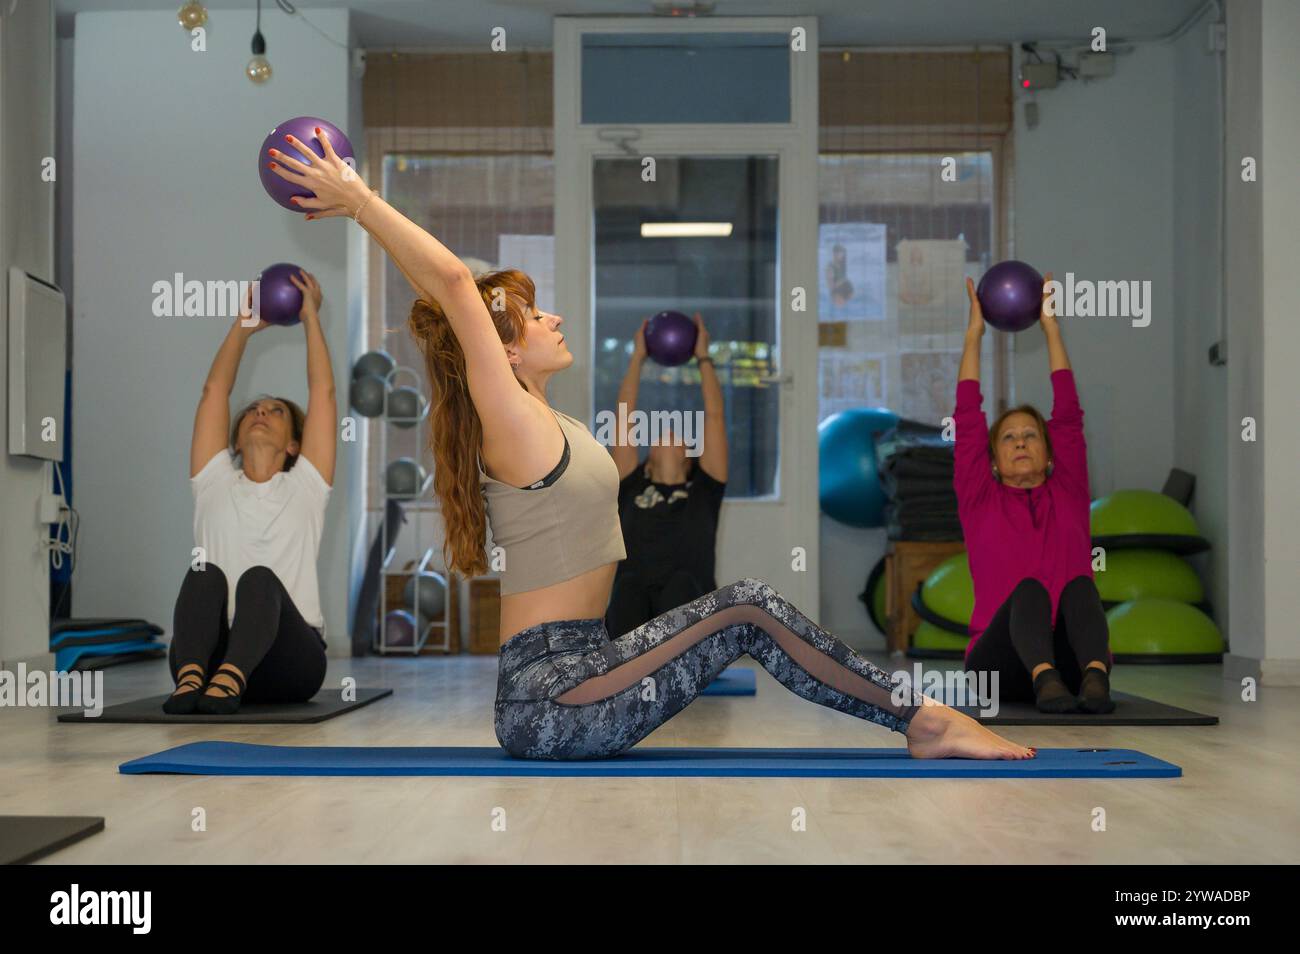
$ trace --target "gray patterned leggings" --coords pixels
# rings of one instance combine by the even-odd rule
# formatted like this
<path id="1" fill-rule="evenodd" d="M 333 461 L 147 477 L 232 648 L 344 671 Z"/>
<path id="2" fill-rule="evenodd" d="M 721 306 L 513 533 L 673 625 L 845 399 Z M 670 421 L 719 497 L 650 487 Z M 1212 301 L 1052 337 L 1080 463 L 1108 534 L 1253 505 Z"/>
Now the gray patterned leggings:
<path id="1" fill-rule="evenodd" d="M 555 621 L 528 627 L 501 645 L 495 712 L 495 730 L 501 746 L 515 758 L 572 759 L 608 757 L 627 750 L 688 705 L 730 664 L 748 653 L 793 693 L 811 701 L 903 733 L 922 702 L 920 692 L 898 690 L 896 681 L 811 621 L 763 580 L 745 578 L 671 610 L 611 641 L 601 618 Z"/>

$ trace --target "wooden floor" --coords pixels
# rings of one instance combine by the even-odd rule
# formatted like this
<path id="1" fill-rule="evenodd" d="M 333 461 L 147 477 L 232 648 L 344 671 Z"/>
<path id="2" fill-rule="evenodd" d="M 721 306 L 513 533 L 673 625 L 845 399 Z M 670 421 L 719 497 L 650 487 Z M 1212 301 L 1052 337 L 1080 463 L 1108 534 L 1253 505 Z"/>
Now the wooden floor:
<path id="1" fill-rule="evenodd" d="M 1297 863 L 1300 851 L 1300 689 L 1264 689 L 1257 703 L 1243 703 L 1216 667 L 1120 667 L 1113 687 L 1220 716 L 1218 727 L 1006 728 L 1007 737 L 1043 748 L 1081 745 L 1135 748 L 1183 766 L 1183 778 L 1163 780 L 682 779 L 304 778 L 122 776 L 116 768 L 123 761 L 190 741 L 213 739 L 293 745 L 496 745 L 492 724 L 495 657 L 333 660 L 327 686 L 352 673 L 362 686 L 391 686 L 394 696 L 332 721 L 306 726 L 199 726 L 57 724 L 52 710 L 0 708 L 0 814 L 105 815 L 107 830 L 50 857 L 56 863 L 704 862 L 1003 863 Z M 795 697 L 759 668 L 757 697 L 702 698 L 645 741 L 657 746 L 892 746 L 902 737 Z M 160 660 L 105 670 L 109 705 L 171 688 Z M 207 831 L 191 831 L 192 812 L 206 810 Z M 792 831 L 792 812 L 806 811 L 806 831 Z M 1091 830 L 1097 808 L 1105 810 L 1106 832 Z M 492 829 L 504 812 L 506 831 Z"/>

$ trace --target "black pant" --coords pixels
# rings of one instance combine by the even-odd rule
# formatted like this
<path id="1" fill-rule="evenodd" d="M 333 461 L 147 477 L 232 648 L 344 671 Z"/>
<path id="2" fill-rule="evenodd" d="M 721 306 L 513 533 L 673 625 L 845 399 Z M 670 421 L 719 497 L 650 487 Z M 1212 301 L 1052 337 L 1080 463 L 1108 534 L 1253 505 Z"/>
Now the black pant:
<path id="1" fill-rule="evenodd" d="M 662 583 L 648 582 L 635 573 L 621 573 L 615 579 L 605 620 L 607 632 L 613 638 L 620 636 L 671 609 L 684 605 L 717 588 L 705 584 L 713 581 L 700 581 L 688 571 L 679 569 L 672 572 Z"/>
<path id="2" fill-rule="evenodd" d="M 1092 579 L 1080 576 L 1066 585 L 1060 596 L 1056 625 L 1052 623 L 1050 594 L 1042 583 L 1034 579 L 1024 579 L 999 609 L 971 649 L 966 665 L 969 672 L 999 672 L 999 698 L 1004 701 L 1034 701 L 1031 672 L 1040 664 L 1047 663 L 1057 668 L 1069 690 L 1078 693 L 1083 669 L 1094 659 L 1105 663 L 1109 672 L 1108 625 L 1097 588 Z"/>
<path id="3" fill-rule="evenodd" d="M 224 572 L 212 562 L 203 570 L 190 569 L 183 581 L 176 604 L 169 662 L 174 680 L 182 667 L 192 664 L 200 665 L 209 679 L 224 661 L 238 668 L 246 680 L 245 702 L 304 703 L 318 692 L 324 680 L 327 661 L 322 633 L 305 622 L 278 577 L 267 566 L 253 566 L 236 583 L 236 611 L 233 624 L 227 625 L 228 582 Z"/>

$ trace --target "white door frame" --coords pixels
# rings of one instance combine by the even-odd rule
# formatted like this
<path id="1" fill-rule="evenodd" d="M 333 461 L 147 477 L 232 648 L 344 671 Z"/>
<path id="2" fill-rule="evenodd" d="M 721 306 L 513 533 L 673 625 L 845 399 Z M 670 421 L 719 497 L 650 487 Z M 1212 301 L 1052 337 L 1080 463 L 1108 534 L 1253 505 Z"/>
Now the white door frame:
<path id="1" fill-rule="evenodd" d="M 781 383 L 778 492 L 774 497 L 725 501 L 719 535 L 716 579 L 721 586 L 743 576 L 763 577 L 811 616 L 819 616 L 818 552 L 819 536 L 817 413 L 818 402 L 817 253 L 818 211 L 818 117 L 817 21 L 806 17 L 717 18 L 668 21 L 644 18 L 556 18 L 554 38 L 555 245 L 556 312 L 569 318 L 567 335 L 575 361 L 569 373 L 555 377 L 550 397 L 555 404 L 581 420 L 592 422 L 593 215 L 592 164 L 597 157 L 629 157 L 616 144 L 598 136 L 599 129 L 634 129 L 639 135 L 632 145 L 640 155 L 774 155 L 779 162 L 778 356 Z M 802 27 L 806 49 L 791 53 L 791 122 L 783 124 L 652 124 L 585 125 L 580 124 L 581 38 L 590 33 L 773 32 L 791 37 Z M 802 287 L 804 311 L 791 311 L 793 291 Z"/>

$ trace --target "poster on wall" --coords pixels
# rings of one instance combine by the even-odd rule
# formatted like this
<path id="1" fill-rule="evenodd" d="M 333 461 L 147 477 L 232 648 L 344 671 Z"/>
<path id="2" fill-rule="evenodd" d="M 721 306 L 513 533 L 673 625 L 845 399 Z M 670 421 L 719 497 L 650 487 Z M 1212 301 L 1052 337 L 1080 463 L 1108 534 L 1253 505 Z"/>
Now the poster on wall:
<path id="1" fill-rule="evenodd" d="M 823 350 L 819 354 L 819 423 L 831 415 L 847 409 L 885 405 L 885 355 Z"/>
<path id="2" fill-rule="evenodd" d="M 539 310 L 550 312 L 555 309 L 554 280 L 555 259 L 553 235 L 501 234 L 498 241 L 498 262 L 501 268 L 516 268 L 522 270 L 532 278 L 536 286 L 536 303 Z"/>
<path id="3" fill-rule="evenodd" d="M 881 321 L 885 319 L 886 227 L 881 223 L 826 223 L 819 226 L 818 264 L 819 286 L 818 308 L 820 321 Z"/>
<path id="4" fill-rule="evenodd" d="M 898 265 L 897 286 L 899 335 L 949 335 L 964 331 L 968 307 L 965 280 L 968 273 L 966 258 L 967 246 L 963 238 L 948 240 L 901 240 L 897 247 Z M 937 347 L 937 343 L 926 343 L 916 339 L 904 339 L 916 348 Z"/>

